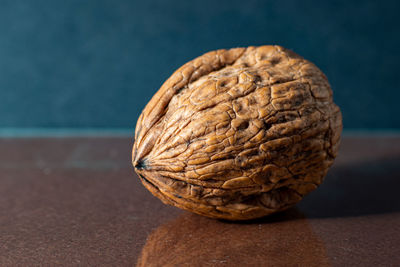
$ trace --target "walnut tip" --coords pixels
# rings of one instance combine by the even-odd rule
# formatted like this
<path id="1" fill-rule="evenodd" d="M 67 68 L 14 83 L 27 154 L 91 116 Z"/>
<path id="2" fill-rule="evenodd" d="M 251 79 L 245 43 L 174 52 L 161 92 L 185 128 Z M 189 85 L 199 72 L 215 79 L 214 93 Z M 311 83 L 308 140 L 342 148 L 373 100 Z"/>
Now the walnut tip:
<path id="1" fill-rule="evenodd" d="M 134 162 L 134 167 L 139 170 L 147 169 L 148 165 L 147 166 L 147 161 L 144 159 L 140 159 Z"/>

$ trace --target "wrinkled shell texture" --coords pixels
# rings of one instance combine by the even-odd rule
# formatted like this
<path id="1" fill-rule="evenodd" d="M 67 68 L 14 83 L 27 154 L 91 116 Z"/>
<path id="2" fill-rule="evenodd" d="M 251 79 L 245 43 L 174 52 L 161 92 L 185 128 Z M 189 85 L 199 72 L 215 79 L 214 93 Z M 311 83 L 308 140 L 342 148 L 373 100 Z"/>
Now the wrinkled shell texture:
<path id="1" fill-rule="evenodd" d="M 165 203 L 209 217 L 233 220 L 243 220 L 261 217 L 293 206 L 322 182 L 337 153 L 342 129 L 342 119 L 340 110 L 333 102 L 331 89 L 326 77 L 315 65 L 281 46 L 261 46 L 218 50 L 207 53 L 183 65 L 165 82 L 144 109 L 137 122 L 133 152 L 133 164 L 144 186 Z"/>

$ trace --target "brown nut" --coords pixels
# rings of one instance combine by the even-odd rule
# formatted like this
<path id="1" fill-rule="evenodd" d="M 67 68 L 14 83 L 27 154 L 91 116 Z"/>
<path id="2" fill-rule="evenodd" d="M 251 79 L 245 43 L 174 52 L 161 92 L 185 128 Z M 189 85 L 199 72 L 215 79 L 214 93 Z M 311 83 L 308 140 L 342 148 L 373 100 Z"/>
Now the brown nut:
<path id="1" fill-rule="evenodd" d="M 326 77 L 315 65 L 281 46 L 261 46 L 255 47 L 216 50 L 205 54 L 183 65 L 167 80 L 149 102 L 138 119 L 132 158 L 134 167 L 145 187 L 165 203 L 209 217 L 233 220 L 244 220 L 260 217 L 289 208 L 301 200 L 303 196 L 317 188 L 322 181 L 337 154 L 342 126 L 341 110 L 333 103 L 331 89 Z"/>

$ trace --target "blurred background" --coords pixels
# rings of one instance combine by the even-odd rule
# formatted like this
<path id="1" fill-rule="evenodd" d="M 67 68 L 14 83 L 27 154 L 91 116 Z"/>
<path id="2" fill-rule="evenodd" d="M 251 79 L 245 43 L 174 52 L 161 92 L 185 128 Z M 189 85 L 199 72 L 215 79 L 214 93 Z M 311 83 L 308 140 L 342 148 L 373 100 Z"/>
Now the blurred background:
<path id="1" fill-rule="evenodd" d="M 210 50 L 252 45 L 279 44 L 296 52 L 317 65 L 326 73 L 334 91 L 334 100 L 342 109 L 345 131 L 397 131 L 400 127 L 400 115 L 398 110 L 400 94 L 400 81 L 398 71 L 400 41 L 398 16 L 400 2 L 387 0 L 373 1 L 268 1 L 253 0 L 239 1 L 225 0 L 181 1 L 83 0 L 0 0 L 0 132 L 4 135 L 33 132 L 86 130 L 133 133 L 137 118 L 147 102 L 174 70 L 186 62 Z"/>

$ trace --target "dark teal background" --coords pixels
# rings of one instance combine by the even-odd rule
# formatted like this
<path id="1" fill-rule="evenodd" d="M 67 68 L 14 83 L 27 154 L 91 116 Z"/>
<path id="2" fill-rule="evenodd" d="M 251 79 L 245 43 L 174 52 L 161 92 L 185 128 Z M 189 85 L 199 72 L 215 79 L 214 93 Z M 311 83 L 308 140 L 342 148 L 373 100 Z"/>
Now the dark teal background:
<path id="1" fill-rule="evenodd" d="M 365 129 L 400 128 L 400 82 L 399 75 L 400 49 L 399 22 L 400 1 L 220 1 L 214 0 L 192 1 L 171 0 L 167 1 L 97 0 L 40 0 L 8 1 L 0 0 L 0 128 L 133 128 L 143 107 L 174 70 L 187 61 L 210 50 L 250 45 L 279 44 L 293 50 L 316 64 L 326 73 L 332 85 L 335 101 L 342 109 L 346 129 Z"/>

